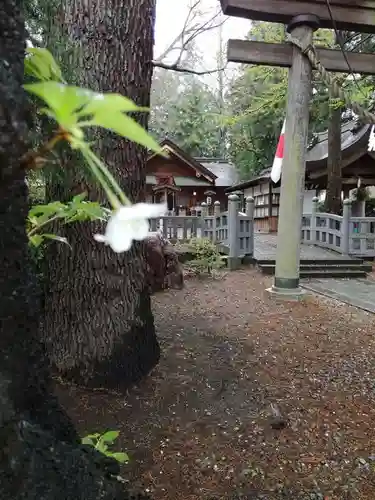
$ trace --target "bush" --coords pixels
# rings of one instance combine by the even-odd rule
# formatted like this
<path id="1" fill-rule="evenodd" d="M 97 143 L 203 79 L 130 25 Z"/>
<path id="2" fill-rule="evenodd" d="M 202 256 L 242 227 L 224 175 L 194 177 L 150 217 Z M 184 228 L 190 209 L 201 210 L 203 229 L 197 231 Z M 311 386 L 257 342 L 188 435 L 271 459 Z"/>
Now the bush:
<path id="1" fill-rule="evenodd" d="M 189 266 L 197 275 L 206 274 L 212 276 L 215 271 L 220 269 L 225 266 L 224 258 L 220 254 L 215 244 L 210 240 L 206 238 L 194 238 L 189 243 L 189 248 L 194 258 L 189 262 Z"/>

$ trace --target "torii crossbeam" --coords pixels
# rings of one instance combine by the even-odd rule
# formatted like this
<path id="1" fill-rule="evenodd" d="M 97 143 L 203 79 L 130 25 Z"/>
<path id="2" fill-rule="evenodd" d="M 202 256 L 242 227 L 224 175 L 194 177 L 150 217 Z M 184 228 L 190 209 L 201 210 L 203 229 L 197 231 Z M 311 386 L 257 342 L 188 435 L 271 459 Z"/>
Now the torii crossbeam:
<path id="1" fill-rule="evenodd" d="M 267 21 L 285 24 L 289 24 L 293 17 L 300 15 L 315 15 L 320 21 L 320 27 L 333 29 L 331 15 L 333 16 L 337 29 L 351 31 L 375 33 L 375 0 L 221 0 L 222 9 L 224 14 L 237 17 L 246 18 L 253 20 Z"/>
<path id="2" fill-rule="evenodd" d="M 285 145 L 282 174 L 275 277 L 271 293 L 289 300 L 298 298 L 303 295 L 299 283 L 300 247 L 305 169 L 309 118 L 309 104 L 312 88 L 312 69 L 308 59 L 299 48 L 288 44 L 273 44 L 236 40 L 230 40 L 228 46 L 228 60 L 236 62 L 286 67 L 290 68 L 289 74 L 286 119 Z M 288 32 L 297 43 L 306 48 L 312 43 L 313 33 L 318 27 L 333 28 L 332 18 L 336 28 L 365 32 L 375 33 L 375 0 L 220 0 L 224 14 L 257 20 L 288 23 Z M 322 49 L 316 50 L 321 62 L 328 70 L 336 72 L 352 72 L 364 74 L 375 74 L 375 54 L 348 53 L 349 67 L 341 51 Z"/>

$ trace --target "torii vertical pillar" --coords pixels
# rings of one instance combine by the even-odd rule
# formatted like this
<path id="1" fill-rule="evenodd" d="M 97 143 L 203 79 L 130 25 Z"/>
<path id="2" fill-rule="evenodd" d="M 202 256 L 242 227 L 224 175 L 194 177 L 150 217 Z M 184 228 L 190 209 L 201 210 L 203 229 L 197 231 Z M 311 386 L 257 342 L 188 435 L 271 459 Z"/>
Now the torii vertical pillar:
<path id="1" fill-rule="evenodd" d="M 305 175 L 305 166 L 308 136 L 309 114 L 309 107 L 312 91 L 312 70 L 309 60 L 298 48 L 294 46 L 292 65 L 289 73 L 286 120 L 285 143 L 281 182 L 281 190 L 277 241 L 276 266 L 274 284 L 268 291 L 277 297 L 293 300 L 297 300 L 303 294 L 299 284 L 299 276 L 301 241 L 301 231 Z M 313 32 L 319 27 L 318 17 L 311 15 L 302 15 L 294 18 L 287 28 L 293 38 L 297 39 L 306 47 L 312 43 Z"/>

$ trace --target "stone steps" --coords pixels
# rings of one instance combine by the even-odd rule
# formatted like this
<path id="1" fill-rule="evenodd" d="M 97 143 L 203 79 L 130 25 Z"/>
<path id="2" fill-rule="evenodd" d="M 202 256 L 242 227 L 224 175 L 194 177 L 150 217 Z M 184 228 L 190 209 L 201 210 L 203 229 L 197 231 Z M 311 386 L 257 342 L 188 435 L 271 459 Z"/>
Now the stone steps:
<path id="1" fill-rule="evenodd" d="M 363 262 L 363 260 L 357 259 L 327 260 L 312 261 L 314 260 L 302 260 L 300 264 L 300 278 L 365 278 L 372 269 L 372 266 Z M 271 275 L 275 274 L 275 260 L 257 260 L 256 265 L 263 274 Z"/>

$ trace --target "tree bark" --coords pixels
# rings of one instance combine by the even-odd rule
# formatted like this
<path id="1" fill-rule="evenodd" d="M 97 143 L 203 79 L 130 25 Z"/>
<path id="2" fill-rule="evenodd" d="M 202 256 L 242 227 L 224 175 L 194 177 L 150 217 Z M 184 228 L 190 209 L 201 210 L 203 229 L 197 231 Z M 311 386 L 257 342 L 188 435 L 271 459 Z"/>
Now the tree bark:
<path id="1" fill-rule="evenodd" d="M 325 204 L 325 208 L 327 212 L 339 215 L 341 214 L 342 206 L 341 194 L 342 190 L 342 182 L 341 163 L 342 159 L 341 150 L 341 108 L 336 108 L 330 107 L 330 112 L 328 130 L 328 149 L 327 172 L 327 186 Z"/>
<path id="2" fill-rule="evenodd" d="M 23 82 L 23 65 L 25 46 L 25 29 L 19 6 L 21 2 L 16 0 L 5 0 L 0 7 L 0 113 L 2 118 L 0 122 L 0 315 L 1 334 L 0 339 L 0 390 L 1 406 L 4 413 L 0 418 L 0 426 L 7 414 L 22 413 L 51 431 L 58 433 L 58 437 L 70 440 L 78 439 L 73 426 L 59 407 L 56 399 L 51 396 L 49 374 L 44 365 L 45 360 L 38 333 L 40 302 L 35 276 L 32 276 L 25 225 L 28 212 L 28 192 L 25 180 L 25 172 L 20 165 L 20 157 L 27 151 L 28 121 L 29 117 L 26 98 L 21 86 Z M 3 405 L 10 404 L 8 412 Z"/>
<path id="3" fill-rule="evenodd" d="M 92 449 L 85 450 L 80 443 L 72 424 L 50 392 L 51 383 L 38 333 L 39 314 L 39 300 L 34 279 L 30 273 L 28 242 L 25 226 L 28 210 L 28 191 L 20 158 L 28 149 L 28 114 L 26 97 L 22 88 L 24 73 L 23 65 L 26 33 L 21 11 L 21 0 L 3 0 L 0 5 L 0 240 L 0 478 L 0 499 L 16 500 L 125 500 L 131 498 L 120 483 L 112 478 L 101 454 Z"/>
<path id="4" fill-rule="evenodd" d="M 145 248 L 143 243 L 134 244 L 129 253 L 117 254 L 93 240 L 93 233 L 104 231 L 100 224 L 70 224 L 61 229 L 73 249 L 60 245 L 50 245 L 47 254 L 47 288 L 45 298 L 45 318 L 42 333 L 52 364 L 63 377 L 91 386 L 125 388 L 145 376 L 159 362 L 160 350 L 155 331 L 146 276 Z M 155 0 L 63 0 L 58 18 L 61 24 L 61 36 L 67 40 L 66 53 L 62 55 L 71 68 L 80 68 L 75 72 L 74 83 L 99 91 L 119 92 L 143 106 L 149 106 L 152 74 L 153 34 L 155 15 Z M 97 142 L 96 152 L 106 163 L 132 201 L 137 202 L 143 197 L 145 181 L 146 150 L 130 142 L 108 133 L 101 132 L 94 135 Z M 53 180 L 48 186 L 49 198 L 65 200 L 86 189 L 91 199 L 103 199 L 102 195 L 91 181 L 81 171 L 78 175 L 70 173 L 78 167 L 69 162 L 64 165 L 64 182 Z M 144 114 L 139 117 L 140 124 L 147 126 L 148 116 Z"/>

